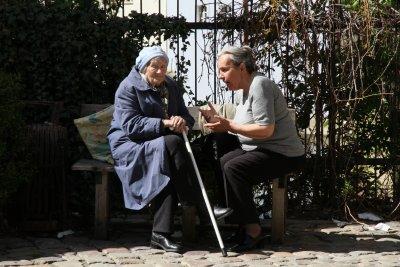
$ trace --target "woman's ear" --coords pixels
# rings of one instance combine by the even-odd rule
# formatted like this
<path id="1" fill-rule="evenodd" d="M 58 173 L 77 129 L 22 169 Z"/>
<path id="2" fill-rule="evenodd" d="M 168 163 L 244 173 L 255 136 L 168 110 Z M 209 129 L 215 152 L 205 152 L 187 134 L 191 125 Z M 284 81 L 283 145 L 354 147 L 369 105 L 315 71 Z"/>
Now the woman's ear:
<path id="1" fill-rule="evenodd" d="M 242 72 L 246 70 L 246 69 L 245 65 L 242 61 L 239 66 L 241 71 L 242 71 Z"/>

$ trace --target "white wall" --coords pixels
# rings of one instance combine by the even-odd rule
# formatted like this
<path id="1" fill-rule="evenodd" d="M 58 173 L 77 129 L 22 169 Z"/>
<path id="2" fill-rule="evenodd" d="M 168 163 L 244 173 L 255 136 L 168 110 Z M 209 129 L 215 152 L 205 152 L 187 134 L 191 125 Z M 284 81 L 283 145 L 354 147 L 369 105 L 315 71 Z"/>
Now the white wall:
<path id="1" fill-rule="evenodd" d="M 159 13 L 159 10 L 161 14 L 166 15 L 167 9 L 167 0 L 160 0 L 161 4 L 159 8 L 159 0 L 142 0 L 142 12 L 151 14 L 154 13 Z M 125 0 L 124 3 L 124 14 L 122 14 L 122 10 L 119 14 L 120 16 L 125 15 L 125 16 L 129 15 L 130 12 L 134 10 L 140 13 L 140 0 Z"/>

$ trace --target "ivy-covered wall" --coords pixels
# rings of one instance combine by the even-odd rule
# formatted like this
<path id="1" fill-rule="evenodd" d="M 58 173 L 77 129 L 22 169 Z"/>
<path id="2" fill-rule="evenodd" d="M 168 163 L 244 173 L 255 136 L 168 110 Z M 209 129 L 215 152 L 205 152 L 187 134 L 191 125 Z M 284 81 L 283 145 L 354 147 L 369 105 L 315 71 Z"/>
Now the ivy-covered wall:
<path id="1" fill-rule="evenodd" d="M 20 135 L 26 133 L 25 124 L 49 121 L 43 109 L 38 107 L 31 108 L 32 101 L 63 102 L 64 109 L 60 114 L 59 123 L 67 127 L 69 141 L 67 162 L 65 167 L 67 171 L 72 163 L 86 153 L 72 120 L 80 116 L 80 103 L 113 103 L 115 92 L 120 82 L 129 72 L 139 51 L 144 46 L 170 39 L 170 49 L 176 52 L 175 43 L 179 35 L 183 43 L 190 32 L 183 18 L 167 17 L 160 15 L 152 15 L 133 13 L 124 18 L 116 17 L 112 10 L 101 9 L 96 1 L 64 0 L 41 1 L 37 0 L 0 0 L 0 125 L 0 176 L 1 180 L 0 201 L 4 201 L 17 189 L 20 182 L 28 180 L 30 172 L 29 159 L 23 151 L 27 148 Z M 86 214 L 93 210 L 93 202 L 92 196 L 93 184 L 89 177 L 73 172 L 68 173 L 69 208 L 82 214 Z M 0 205 L 0 227 L 3 221 L 1 217 L 2 205 Z M 25 109 L 21 104 L 29 102 Z M 185 49 L 183 44 L 180 49 Z"/>
<path id="2" fill-rule="evenodd" d="M 113 16 L 100 9 L 94 0 L 90 5 L 77 4 L 72 1 L 53 1 L 45 6 L 41 1 L 23 0 L 1 1 L 0 10 L 0 65 L 7 72 L 20 74 L 23 87 L 22 94 L 24 100 L 36 100 L 63 101 L 66 106 L 82 103 L 113 103 L 113 95 L 120 81 L 129 71 L 138 52 L 151 36 L 155 43 L 160 41 L 160 36 L 168 40 L 172 35 L 180 34 L 184 39 L 188 32 L 183 19 L 166 18 L 161 15 L 150 15 L 133 13 L 130 17 L 121 18 Z"/>
<path id="3" fill-rule="evenodd" d="M 25 182 L 29 180 L 35 173 L 36 169 L 32 164 L 31 153 L 29 149 L 24 120 L 21 112 L 22 108 L 22 104 L 19 99 L 19 95 L 21 88 L 21 84 L 18 76 L 5 73 L 0 70 L 0 232 L 5 230 L 6 221 L 5 218 L 5 205 L 10 197 L 17 192 L 18 188 Z"/>

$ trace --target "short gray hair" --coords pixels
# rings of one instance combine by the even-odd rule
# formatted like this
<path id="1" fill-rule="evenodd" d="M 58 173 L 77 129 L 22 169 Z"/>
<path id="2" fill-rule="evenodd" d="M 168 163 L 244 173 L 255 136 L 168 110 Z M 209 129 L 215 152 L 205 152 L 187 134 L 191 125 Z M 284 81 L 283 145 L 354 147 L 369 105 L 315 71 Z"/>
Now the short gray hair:
<path id="1" fill-rule="evenodd" d="M 229 46 L 225 46 L 222 50 L 218 55 L 218 57 L 227 54 L 229 55 L 235 66 L 239 66 L 242 63 L 244 63 L 246 70 L 250 73 L 252 73 L 258 69 L 254 55 L 252 49 L 248 46 L 239 47 Z"/>

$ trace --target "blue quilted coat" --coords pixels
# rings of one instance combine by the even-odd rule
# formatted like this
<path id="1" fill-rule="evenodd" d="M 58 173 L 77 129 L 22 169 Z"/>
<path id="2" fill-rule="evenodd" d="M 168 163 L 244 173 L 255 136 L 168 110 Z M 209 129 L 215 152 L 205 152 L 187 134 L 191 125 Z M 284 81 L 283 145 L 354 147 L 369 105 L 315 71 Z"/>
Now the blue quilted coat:
<path id="1" fill-rule="evenodd" d="M 115 108 L 111 125 L 108 135 L 111 151 L 115 164 L 115 170 L 122 183 L 125 205 L 127 208 L 137 210 L 143 208 L 147 204 L 166 186 L 169 181 L 170 173 L 164 138 L 166 132 L 162 123 L 163 113 L 164 115 L 162 101 L 158 93 L 152 90 L 134 67 L 130 73 L 120 84 L 115 95 Z M 171 78 L 167 77 L 166 82 L 166 86 L 168 90 L 168 116 L 179 115 L 185 119 L 189 127 L 193 127 L 194 119 L 190 115 L 184 103 L 183 98 L 177 85 Z"/>

